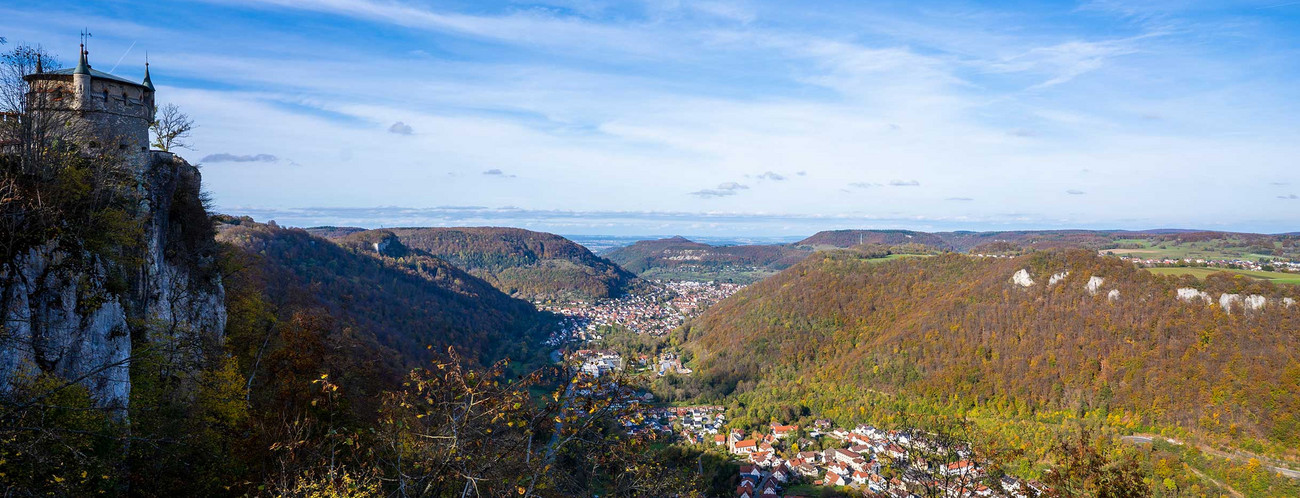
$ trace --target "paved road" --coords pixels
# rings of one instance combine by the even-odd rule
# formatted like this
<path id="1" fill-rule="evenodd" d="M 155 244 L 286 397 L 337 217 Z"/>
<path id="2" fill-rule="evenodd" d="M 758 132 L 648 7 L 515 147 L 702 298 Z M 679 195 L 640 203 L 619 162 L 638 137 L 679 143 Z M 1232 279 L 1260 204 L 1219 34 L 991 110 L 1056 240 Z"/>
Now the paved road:
<path id="1" fill-rule="evenodd" d="M 1204 453 L 1221 458 L 1236 460 L 1248 460 L 1251 456 L 1240 454 L 1223 452 L 1205 445 L 1198 445 L 1198 448 Z M 1265 466 L 1269 470 L 1287 477 L 1300 479 L 1300 471 L 1295 470 L 1285 467 L 1271 465 L 1260 459 Z M 1120 440 L 1134 444 L 1151 444 L 1158 436 L 1145 435 L 1139 434 L 1137 435 L 1123 436 Z M 1183 443 L 1174 439 L 1164 438 L 1159 438 L 1174 445 L 1183 445 Z"/>

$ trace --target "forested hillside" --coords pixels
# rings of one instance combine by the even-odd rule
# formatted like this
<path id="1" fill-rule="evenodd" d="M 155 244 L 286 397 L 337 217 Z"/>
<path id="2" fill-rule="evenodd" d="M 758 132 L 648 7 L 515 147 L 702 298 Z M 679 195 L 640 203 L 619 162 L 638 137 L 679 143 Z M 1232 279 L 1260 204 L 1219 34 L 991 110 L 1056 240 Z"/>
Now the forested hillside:
<path id="1" fill-rule="evenodd" d="M 494 227 L 433 227 L 429 228 L 399 228 L 383 230 L 395 234 L 405 245 L 428 253 L 489 282 L 505 293 L 528 299 L 586 300 L 616 297 L 645 284 L 634 275 L 605 259 L 598 257 L 582 246 L 557 235 L 514 228 Z M 327 237 L 337 239 L 355 235 L 357 229 L 318 227 L 307 231 Z"/>
<path id="2" fill-rule="evenodd" d="M 949 247 L 948 243 L 938 235 L 907 230 L 834 230 L 819 232 L 794 244 L 800 246 L 823 247 L 835 247 L 844 248 L 862 244 L 875 244 L 892 245 L 919 244 L 941 249 Z"/>
<path id="3" fill-rule="evenodd" d="M 748 283 L 759 280 L 790 266 L 804 258 L 812 251 L 808 248 L 791 245 L 755 245 L 715 246 L 697 242 L 679 236 L 665 239 L 641 241 L 609 251 L 606 257 L 628 270 L 648 279 L 674 279 L 715 280 L 740 283 Z"/>
<path id="4" fill-rule="evenodd" d="M 497 358 L 527 359 L 533 352 L 527 349 L 543 336 L 553 321 L 551 315 L 537 311 L 527 302 L 507 296 L 489 284 L 426 252 L 406 247 L 391 232 L 381 230 L 352 233 L 332 243 L 298 229 L 287 229 L 236 218 L 226 218 L 217 240 L 243 250 L 247 265 L 264 275 L 264 292 L 272 302 L 305 301 L 348 325 L 373 336 L 379 345 L 399 352 L 407 361 L 422 361 L 428 345 L 439 351 L 453 344 L 469 357 L 488 365 Z"/>
<path id="5" fill-rule="evenodd" d="M 677 395 L 716 399 L 731 395 L 742 408 L 741 423 L 766 423 L 770 416 L 785 420 L 810 411 L 843 421 L 897 416 L 896 405 L 881 401 L 908 398 L 923 405 L 961 411 L 976 409 L 1011 420 L 1051 412 L 1093 417 L 1120 428 L 1173 427 L 1243 447 L 1294 457 L 1300 438 L 1300 306 L 1286 300 L 1300 298 L 1300 289 L 1222 274 L 1200 281 L 1190 277 L 1159 277 L 1114 258 L 1099 257 L 1090 252 L 1040 252 L 1017 258 L 981 258 L 953 254 L 876 263 L 856 251 L 820 252 L 776 276 L 752 286 L 707 311 L 678 336 L 695 353 L 698 376 L 677 386 Z M 1239 295 L 1225 308 L 1218 303 L 1224 293 Z M 1258 310 L 1241 305 L 1249 296 L 1257 296 Z M 1026 271 L 1027 279 L 1012 280 L 1021 269 Z"/>

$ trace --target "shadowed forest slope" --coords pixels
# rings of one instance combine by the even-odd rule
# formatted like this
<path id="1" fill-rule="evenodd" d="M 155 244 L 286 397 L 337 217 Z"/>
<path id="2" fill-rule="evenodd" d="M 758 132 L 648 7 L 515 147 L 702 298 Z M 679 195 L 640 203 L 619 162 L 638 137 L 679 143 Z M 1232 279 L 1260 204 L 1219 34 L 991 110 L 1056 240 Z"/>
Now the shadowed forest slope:
<path id="1" fill-rule="evenodd" d="M 506 356 L 518 359 L 532 354 L 528 349 L 552 322 L 552 316 L 535 310 L 528 302 L 511 298 L 484 281 L 422 251 L 406 247 L 388 231 L 360 231 L 333 242 L 310 235 L 305 230 L 280 228 L 243 219 L 227 219 L 217 240 L 240 248 L 264 276 L 265 294 L 278 301 L 306 301 L 325 309 L 330 315 L 348 321 L 348 325 L 372 334 L 379 343 L 398 352 L 409 361 L 423 358 L 428 345 L 438 352 L 453 344 L 468 357 L 482 360 L 484 364 Z"/>
<path id="2" fill-rule="evenodd" d="M 428 228 L 395 228 L 380 231 L 394 233 L 405 246 L 429 253 L 489 282 L 505 293 L 527 299 L 587 300 L 616 297 L 645 284 L 634 275 L 605 259 L 595 255 L 584 247 L 558 235 L 514 228 L 494 227 L 432 227 Z M 357 229 L 319 227 L 307 231 L 334 239 L 340 239 L 357 234 Z"/>

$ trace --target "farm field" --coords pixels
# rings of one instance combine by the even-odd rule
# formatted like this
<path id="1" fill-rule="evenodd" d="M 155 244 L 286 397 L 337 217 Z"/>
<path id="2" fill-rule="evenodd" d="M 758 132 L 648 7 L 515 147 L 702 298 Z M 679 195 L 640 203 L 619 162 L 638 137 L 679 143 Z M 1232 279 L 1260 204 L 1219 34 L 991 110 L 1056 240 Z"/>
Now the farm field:
<path id="1" fill-rule="evenodd" d="M 1272 258 L 1272 254 L 1264 254 L 1265 248 L 1258 245 L 1251 245 L 1248 241 L 1231 239 L 1220 239 L 1205 241 L 1186 242 L 1168 241 L 1155 241 L 1147 239 L 1116 239 L 1115 243 L 1124 246 L 1139 246 L 1135 247 L 1103 249 L 1102 254 L 1140 258 L 1154 258 L 1222 260 Z M 1280 247 L 1275 243 L 1274 248 Z"/>
<path id="2" fill-rule="evenodd" d="M 1281 284 L 1300 285 L 1300 274 L 1292 273 L 1240 270 L 1221 268 L 1183 267 L 1160 267 L 1146 269 L 1154 273 L 1164 275 L 1192 275 L 1198 278 L 1202 279 L 1213 273 L 1222 272 L 1236 273 Z"/>

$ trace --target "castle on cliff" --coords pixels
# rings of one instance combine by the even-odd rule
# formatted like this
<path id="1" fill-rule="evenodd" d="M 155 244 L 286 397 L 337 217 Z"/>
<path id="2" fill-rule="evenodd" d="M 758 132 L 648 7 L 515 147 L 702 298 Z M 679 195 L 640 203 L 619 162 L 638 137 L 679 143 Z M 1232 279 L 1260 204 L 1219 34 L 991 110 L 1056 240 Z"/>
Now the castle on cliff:
<path id="1" fill-rule="evenodd" d="M 150 77 L 147 61 L 143 81 L 135 82 L 91 67 L 84 41 L 79 48 L 79 59 L 75 68 L 45 71 L 38 58 L 35 72 L 24 77 L 28 85 L 27 97 L 29 108 L 33 113 L 50 117 L 45 121 L 63 129 L 62 135 L 74 137 L 87 152 L 95 154 L 117 154 L 141 171 L 149 160 L 149 128 L 155 116 L 155 89 Z"/>

